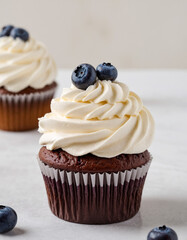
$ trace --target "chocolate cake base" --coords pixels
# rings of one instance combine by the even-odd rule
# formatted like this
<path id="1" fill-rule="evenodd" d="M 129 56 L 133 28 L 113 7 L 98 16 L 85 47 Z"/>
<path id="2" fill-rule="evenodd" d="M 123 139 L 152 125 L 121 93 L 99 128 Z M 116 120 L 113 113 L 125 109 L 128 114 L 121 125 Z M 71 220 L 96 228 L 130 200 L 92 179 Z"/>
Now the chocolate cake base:
<path id="1" fill-rule="evenodd" d="M 43 116 L 45 113 L 50 112 L 50 104 L 57 86 L 55 82 L 50 85 L 46 86 L 43 88 L 38 90 L 30 88 L 27 88 L 18 93 L 14 93 L 10 92 L 3 88 L 0 88 L 0 129 L 10 131 L 24 131 L 34 129 L 38 127 L 38 118 Z"/>
<path id="2" fill-rule="evenodd" d="M 102 158 L 89 154 L 82 156 L 73 156 L 60 149 L 52 151 L 46 149 L 46 147 L 41 147 L 39 154 L 39 163 L 45 184 L 50 208 L 53 213 L 58 217 L 64 220 L 77 223 L 94 224 L 105 224 L 118 222 L 126 220 L 134 216 L 138 211 L 140 207 L 143 188 L 146 177 L 151 161 L 151 157 L 148 151 L 137 154 L 122 154 L 112 158 Z"/>
<path id="3" fill-rule="evenodd" d="M 39 152 L 39 156 L 40 160 L 51 167 L 62 170 L 72 171 L 76 172 L 95 173 L 100 172 L 98 173 L 107 172 L 116 172 L 121 171 L 128 170 L 139 167 L 147 163 L 151 158 L 150 154 L 147 150 L 142 153 L 134 154 L 121 154 L 117 156 L 110 158 L 108 158 L 98 157 L 92 154 L 89 154 L 81 156 L 74 156 L 61 149 L 53 150 L 54 151 L 49 150 L 45 147 L 42 147 Z"/>

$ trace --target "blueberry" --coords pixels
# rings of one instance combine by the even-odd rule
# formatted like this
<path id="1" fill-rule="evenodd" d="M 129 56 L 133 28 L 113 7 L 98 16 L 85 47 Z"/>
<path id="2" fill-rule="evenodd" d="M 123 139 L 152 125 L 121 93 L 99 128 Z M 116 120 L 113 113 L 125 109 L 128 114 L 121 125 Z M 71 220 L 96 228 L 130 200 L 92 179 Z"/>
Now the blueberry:
<path id="1" fill-rule="evenodd" d="M 13 28 L 10 34 L 14 39 L 19 38 L 24 41 L 25 41 L 25 42 L 29 40 L 29 34 L 25 29 L 19 28 Z"/>
<path id="2" fill-rule="evenodd" d="M 109 80 L 114 81 L 117 77 L 118 73 L 116 68 L 110 63 L 104 63 L 99 65 L 98 65 L 96 69 L 97 77 L 101 80 Z"/>
<path id="3" fill-rule="evenodd" d="M 17 222 L 17 215 L 16 213 L 12 208 L 0 205 L 0 233 L 5 233 L 11 231 L 15 226 Z"/>
<path id="4" fill-rule="evenodd" d="M 96 73 L 95 69 L 92 65 L 88 64 L 82 64 L 78 66 L 77 67 L 73 72 L 71 78 L 73 83 L 76 87 L 80 89 L 85 90 L 91 85 L 95 84 L 96 80 Z"/>
<path id="5" fill-rule="evenodd" d="M 150 231 L 148 235 L 147 240 L 178 240 L 178 238 L 176 232 L 172 229 L 168 227 L 167 228 L 164 224 L 164 226 L 155 228 Z"/>
<path id="6" fill-rule="evenodd" d="M 1 32 L 0 33 L 0 37 L 9 36 L 10 36 L 10 33 L 14 27 L 15 26 L 9 25 L 3 27 Z"/>

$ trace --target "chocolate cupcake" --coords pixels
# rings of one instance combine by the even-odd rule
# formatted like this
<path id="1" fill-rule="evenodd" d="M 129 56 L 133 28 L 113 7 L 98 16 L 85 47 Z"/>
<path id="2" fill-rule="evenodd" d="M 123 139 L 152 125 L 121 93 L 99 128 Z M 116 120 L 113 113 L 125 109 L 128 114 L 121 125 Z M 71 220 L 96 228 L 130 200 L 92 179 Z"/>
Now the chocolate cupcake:
<path id="1" fill-rule="evenodd" d="M 38 122 L 38 118 L 50 111 L 50 103 L 55 91 L 57 85 L 55 81 L 56 73 L 56 66 L 54 61 L 47 51 L 45 46 L 41 43 L 30 37 L 28 32 L 24 29 L 14 27 L 9 25 L 10 26 L 5 26 L 0 34 L 0 117 L 0 129 L 12 131 L 22 131 L 37 128 Z"/>
<path id="2" fill-rule="evenodd" d="M 84 64 L 77 67 L 72 76 L 73 85 L 68 89 L 64 89 L 60 98 L 52 100 L 51 107 L 51 113 L 46 114 L 39 122 L 39 131 L 43 134 L 40 140 L 40 144 L 44 146 L 40 149 L 39 156 L 39 163 L 46 187 L 50 208 L 55 215 L 65 220 L 78 223 L 97 224 L 102 224 L 118 222 L 126 220 L 134 216 L 138 211 L 140 207 L 142 192 L 145 180 L 151 161 L 151 156 L 147 149 L 150 145 L 152 141 L 154 129 L 154 122 L 150 112 L 144 107 L 140 98 L 134 93 L 129 91 L 128 87 L 123 83 L 114 80 L 117 76 L 117 70 L 110 64 L 102 64 L 96 78 L 96 72 L 93 67 L 87 64 Z"/>

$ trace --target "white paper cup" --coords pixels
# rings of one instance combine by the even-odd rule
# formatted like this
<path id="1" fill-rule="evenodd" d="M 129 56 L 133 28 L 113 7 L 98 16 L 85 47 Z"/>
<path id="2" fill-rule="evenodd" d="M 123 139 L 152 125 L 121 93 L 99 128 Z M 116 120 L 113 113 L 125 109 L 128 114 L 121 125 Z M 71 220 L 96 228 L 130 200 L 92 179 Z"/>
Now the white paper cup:
<path id="1" fill-rule="evenodd" d="M 134 216 L 138 211 L 140 207 L 142 192 L 147 173 L 151 163 L 151 160 L 146 164 L 135 169 L 117 172 L 118 173 L 93 173 L 95 174 L 59 170 L 48 166 L 38 159 L 41 171 L 44 179 L 50 207 L 53 213 L 60 218 L 65 220 L 78 223 L 95 224 L 102 224 L 118 222 L 126 220 Z"/>

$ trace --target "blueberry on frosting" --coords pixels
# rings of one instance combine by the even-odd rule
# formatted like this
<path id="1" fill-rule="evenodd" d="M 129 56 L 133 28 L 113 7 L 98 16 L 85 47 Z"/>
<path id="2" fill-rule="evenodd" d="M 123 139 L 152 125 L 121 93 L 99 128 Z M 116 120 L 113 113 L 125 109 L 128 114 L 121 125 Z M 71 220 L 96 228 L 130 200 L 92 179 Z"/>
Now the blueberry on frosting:
<path id="1" fill-rule="evenodd" d="M 8 25 L 3 27 L 1 32 L 0 33 L 0 37 L 9 36 L 10 36 L 10 34 L 12 30 L 14 27 L 13 25 Z"/>
<path id="2" fill-rule="evenodd" d="M 110 63 L 105 63 L 98 65 L 96 69 L 96 71 L 98 79 L 103 80 L 109 80 L 114 81 L 117 77 L 118 73 L 116 68 Z"/>
<path id="3" fill-rule="evenodd" d="M 11 35 L 14 39 L 19 38 L 24 41 L 25 41 L 25 42 L 29 40 L 29 34 L 25 29 L 21 28 L 13 28 L 10 34 L 10 37 Z"/>
<path id="4" fill-rule="evenodd" d="M 92 65 L 88 64 L 82 64 L 78 66 L 77 66 L 75 70 L 73 72 L 71 77 L 72 81 L 72 82 L 76 87 L 80 89 L 85 90 L 91 85 L 95 84 L 96 80 L 96 73 L 95 69 Z"/>

